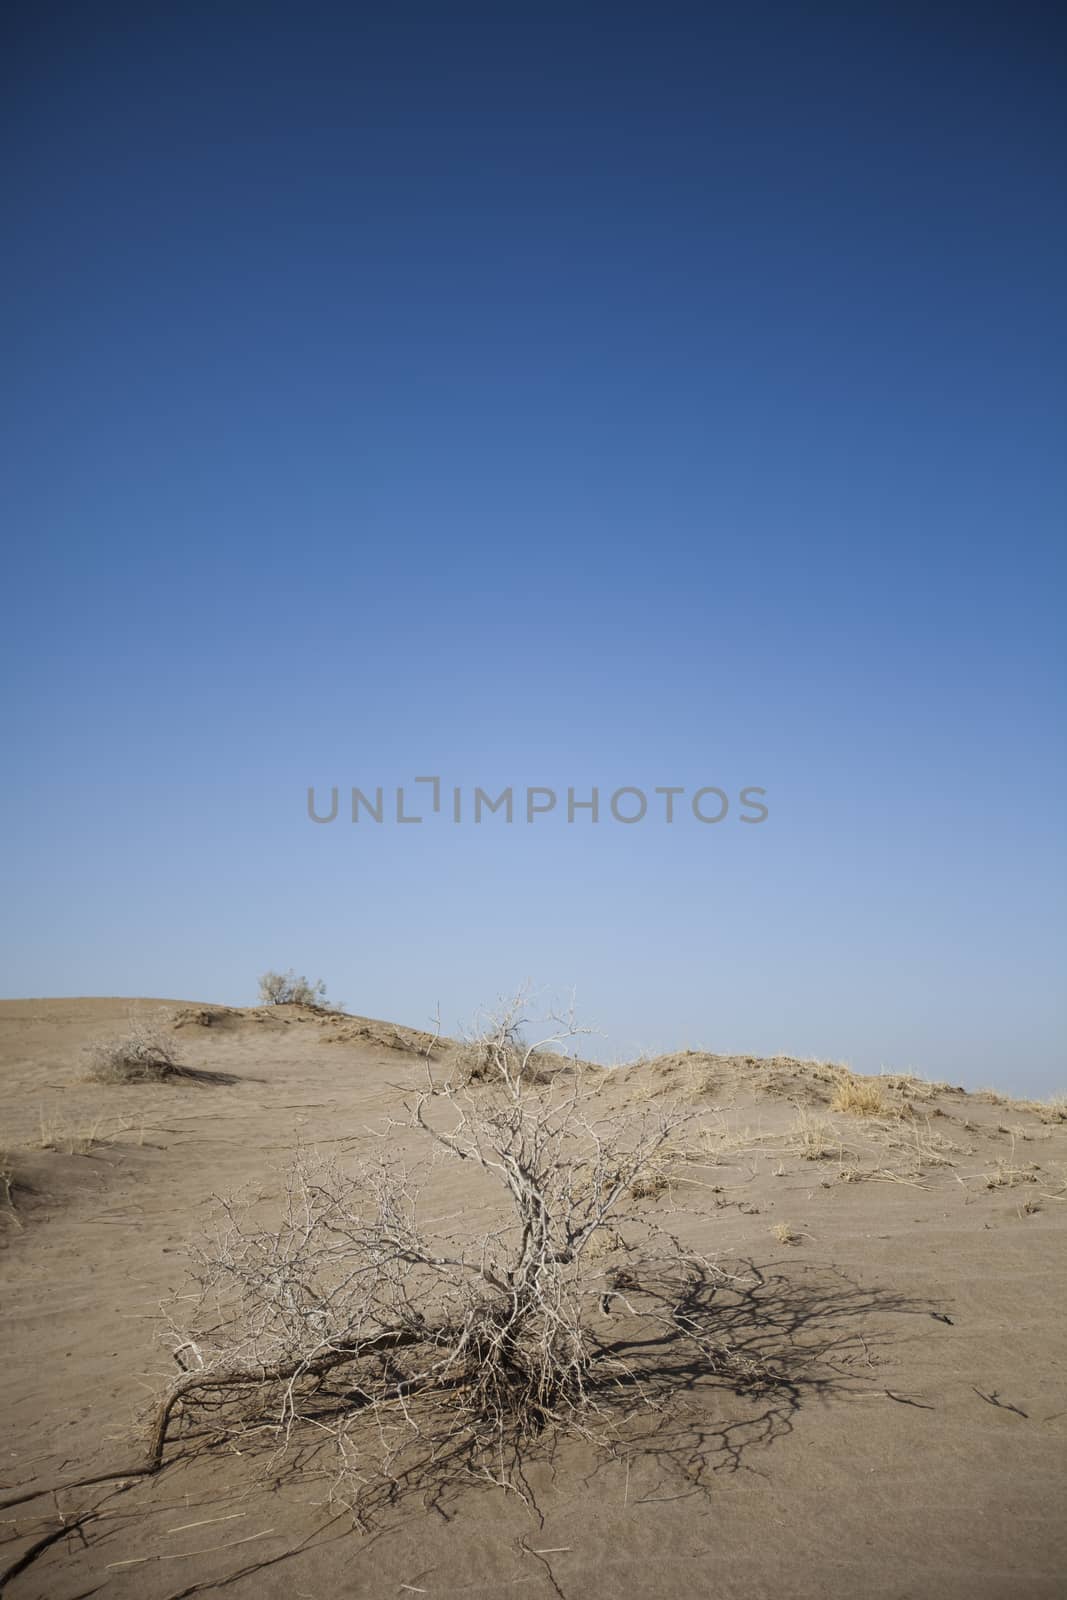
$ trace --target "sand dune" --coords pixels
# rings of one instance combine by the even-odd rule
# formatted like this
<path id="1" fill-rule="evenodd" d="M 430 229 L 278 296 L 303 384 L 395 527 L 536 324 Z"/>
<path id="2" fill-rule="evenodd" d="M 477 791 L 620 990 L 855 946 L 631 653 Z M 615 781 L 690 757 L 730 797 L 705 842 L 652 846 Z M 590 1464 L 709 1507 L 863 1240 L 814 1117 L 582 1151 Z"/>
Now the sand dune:
<path id="1" fill-rule="evenodd" d="M 1062 1331 L 1067 1230 L 1067 1124 L 1059 1110 L 902 1078 L 850 1080 L 828 1064 L 683 1053 L 602 1075 L 604 1104 L 641 1108 L 680 1104 L 694 1110 L 695 1149 L 640 1201 L 666 1230 L 731 1273 L 704 1309 L 724 1338 L 783 1379 L 747 1390 L 693 1369 L 673 1375 L 674 1395 L 654 1416 L 623 1427 L 613 1453 L 577 1437 L 533 1441 L 517 1492 L 470 1480 L 430 1503 L 415 1487 L 362 1532 L 335 1499 L 311 1438 L 268 1467 L 268 1444 L 251 1435 L 174 1436 L 161 1473 L 89 1483 L 143 1456 L 151 1405 L 175 1371 L 157 1337 L 160 1302 L 183 1288 L 186 1245 L 205 1231 L 214 1196 L 251 1183 L 272 1190 L 296 1143 L 349 1157 L 374 1148 L 425 1068 L 426 1035 L 397 1025 L 292 1007 L 236 1010 L 173 1000 L 70 999 L 0 1003 L 0 1139 L 11 1196 L 1 1218 L 3 1570 L 25 1562 L 4 1593 L 61 1600 L 93 1594 L 163 1600 L 216 1591 L 237 1597 L 535 1596 L 825 1600 L 861 1595 L 893 1600 L 1062 1596 L 1067 1578 L 1062 1492 L 1067 1452 L 1067 1372 Z M 193 1068 L 234 1081 L 102 1084 L 87 1077 L 85 1046 L 140 1019 L 158 1019 Z M 477 1235 L 491 1224 L 496 1201 L 457 1164 L 440 1164 L 432 1198 Z"/>

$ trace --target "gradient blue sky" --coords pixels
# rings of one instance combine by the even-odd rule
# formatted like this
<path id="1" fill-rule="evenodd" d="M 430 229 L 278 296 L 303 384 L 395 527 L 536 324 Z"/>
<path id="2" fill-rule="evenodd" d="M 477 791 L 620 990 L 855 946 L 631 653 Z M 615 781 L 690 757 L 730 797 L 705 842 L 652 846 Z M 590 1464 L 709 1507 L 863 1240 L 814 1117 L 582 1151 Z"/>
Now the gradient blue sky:
<path id="1" fill-rule="evenodd" d="M 358 1011 L 420 1024 L 440 1000 L 446 1027 L 525 977 L 576 996 L 607 1057 L 676 1046 L 810 1053 L 1038 1093 L 1064 1087 L 1064 662 L 1065 26 L 1053 7 L 96 5 L 10 6 L 4 25 L 5 666 L 8 773 L 2 791 L 5 995 L 148 994 L 245 1003 L 263 967 L 296 965 Z M 582 822 L 313 826 L 305 816 L 306 786 L 391 785 L 435 771 L 450 785 L 765 786 L 771 815 L 763 826 Z"/>

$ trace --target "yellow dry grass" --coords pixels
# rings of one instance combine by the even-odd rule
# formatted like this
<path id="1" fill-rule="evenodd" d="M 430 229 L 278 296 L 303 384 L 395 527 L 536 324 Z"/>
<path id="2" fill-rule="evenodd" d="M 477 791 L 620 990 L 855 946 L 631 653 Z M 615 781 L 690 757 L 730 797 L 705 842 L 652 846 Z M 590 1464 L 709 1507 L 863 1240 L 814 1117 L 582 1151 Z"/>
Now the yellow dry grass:
<path id="1" fill-rule="evenodd" d="M 844 1159 L 845 1150 L 839 1131 L 829 1119 L 815 1115 L 798 1105 L 797 1115 L 787 1135 L 786 1149 L 806 1160 Z"/>
<path id="2" fill-rule="evenodd" d="M 863 1117 L 900 1118 L 911 1114 L 912 1109 L 900 1086 L 900 1079 L 863 1077 L 842 1069 L 837 1075 L 830 1104 L 832 1111 Z"/>
<path id="3" fill-rule="evenodd" d="M 890 1099 L 876 1080 L 866 1079 L 847 1074 L 838 1079 L 830 1104 L 831 1111 L 866 1117 L 899 1115 L 901 1102 Z"/>
<path id="4" fill-rule="evenodd" d="M 86 1121 L 75 1123 L 54 1110 L 46 1114 L 42 1107 L 39 1112 L 39 1127 L 38 1148 L 67 1155 L 89 1155 L 96 1146 L 113 1143 L 119 1137 L 130 1134 L 137 1146 L 143 1146 L 146 1130 L 144 1116 L 136 1124 L 123 1117 L 113 1118 L 109 1127 L 108 1119 L 101 1115 Z"/>

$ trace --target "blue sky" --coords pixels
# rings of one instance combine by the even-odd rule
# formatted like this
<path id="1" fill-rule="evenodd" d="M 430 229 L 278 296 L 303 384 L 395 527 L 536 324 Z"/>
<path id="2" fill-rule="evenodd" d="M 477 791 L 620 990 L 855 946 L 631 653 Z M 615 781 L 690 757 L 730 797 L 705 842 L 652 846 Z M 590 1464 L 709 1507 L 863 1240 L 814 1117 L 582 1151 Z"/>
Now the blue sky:
<path id="1" fill-rule="evenodd" d="M 4 995 L 146 994 L 247 1002 L 264 967 L 296 965 L 360 1012 L 421 1023 L 439 1000 L 447 1027 L 524 978 L 576 997 L 607 1058 L 680 1046 L 808 1053 L 1036 1093 L 1064 1088 L 1063 580 L 1065 387 L 1064 28 L 1053 8 L 633 6 L 96 6 L 14 6 L 5 20 L 5 672 L 10 765 L 3 789 Z M 429 772 L 458 787 L 593 786 L 766 788 L 767 822 L 599 822 L 367 824 L 308 822 L 306 788 L 397 786 Z"/>

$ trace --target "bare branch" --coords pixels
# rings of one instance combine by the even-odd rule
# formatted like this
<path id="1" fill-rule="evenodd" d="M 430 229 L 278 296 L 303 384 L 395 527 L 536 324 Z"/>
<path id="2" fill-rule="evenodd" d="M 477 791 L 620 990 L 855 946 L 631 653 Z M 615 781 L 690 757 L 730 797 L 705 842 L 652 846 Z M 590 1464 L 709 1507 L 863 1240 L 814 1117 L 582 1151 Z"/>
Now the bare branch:
<path id="1" fill-rule="evenodd" d="M 534 1033 L 529 988 L 502 1004 L 438 1077 L 425 1054 L 425 1079 L 393 1129 L 426 1135 L 432 1162 L 471 1161 L 501 1190 L 502 1219 L 466 1240 L 420 1217 L 423 1169 L 384 1155 L 351 1168 L 301 1151 L 286 1176 L 280 1217 L 257 1195 L 222 1201 L 214 1235 L 192 1258 L 198 1297 L 176 1297 L 166 1337 L 185 1369 L 159 1402 L 149 1459 L 160 1464 L 176 1415 L 207 1416 L 239 1401 L 285 1445 L 297 1424 L 313 1421 L 333 1435 L 338 1453 L 337 1498 L 357 1505 L 373 1485 L 394 1485 L 419 1461 L 441 1462 L 460 1449 L 474 1473 L 507 1480 L 502 1464 L 523 1437 L 552 1425 L 586 1430 L 603 1383 L 635 1380 L 604 1359 L 590 1320 L 622 1303 L 633 1309 L 644 1274 L 672 1271 L 681 1283 L 694 1266 L 639 1203 L 669 1185 L 671 1168 L 684 1156 L 677 1134 L 693 1112 L 612 1112 L 604 1109 L 601 1073 L 565 1053 L 581 1033 L 572 1008 L 548 1013 Z M 324 1388 L 337 1369 L 346 1368 L 342 1399 L 325 1415 Z M 650 1316 L 662 1327 L 662 1296 Z M 625 1251 L 626 1271 L 612 1262 Z"/>

